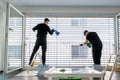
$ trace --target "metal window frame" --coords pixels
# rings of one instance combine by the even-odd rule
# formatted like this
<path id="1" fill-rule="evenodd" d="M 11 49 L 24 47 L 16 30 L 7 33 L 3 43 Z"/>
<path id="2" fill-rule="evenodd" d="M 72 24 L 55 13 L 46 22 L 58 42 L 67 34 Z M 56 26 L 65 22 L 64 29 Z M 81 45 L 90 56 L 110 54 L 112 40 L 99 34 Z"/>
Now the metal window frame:
<path id="1" fill-rule="evenodd" d="M 119 34 L 120 36 L 119 31 L 119 27 L 118 20 L 118 16 L 120 16 L 120 13 L 116 15 L 115 18 L 115 36 L 116 34 L 115 39 L 116 47 L 115 45 L 116 50 L 115 48 L 116 52 L 116 54 L 120 55 L 118 54 L 120 54 L 119 48 L 120 50 L 120 46 L 119 39 L 120 41 Z M 120 63 L 120 59 L 119 57 L 119 61 Z"/>
<path id="2" fill-rule="evenodd" d="M 23 65 L 24 59 L 24 55 L 23 57 L 24 54 L 23 53 L 25 52 L 24 47 L 25 38 L 24 40 L 25 35 L 24 37 L 25 30 L 23 29 L 25 29 L 24 26 L 24 19 L 25 19 L 24 15 L 11 4 L 7 2 L 7 6 L 6 17 L 6 23 L 5 36 L 5 48 L 4 61 L 4 71 L 3 69 L 4 73 L 5 74 L 6 74 L 17 70 L 23 68 L 24 63 Z M 23 21 L 22 19 L 23 24 L 21 25 L 23 25 L 22 28 L 22 45 L 21 43 L 22 47 L 22 52 L 21 50 L 22 54 L 22 61 L 21 66 L 14 69 L 8 71 L 8 65 L 7 67 L 8 63 L 8 54 L 7 56 L 8 50 L 8 34 L 9 22 L 10 12 L 10 8 L 14 9 L 14 10 L 20 14 L 23 18 L 22 17 Z"/>

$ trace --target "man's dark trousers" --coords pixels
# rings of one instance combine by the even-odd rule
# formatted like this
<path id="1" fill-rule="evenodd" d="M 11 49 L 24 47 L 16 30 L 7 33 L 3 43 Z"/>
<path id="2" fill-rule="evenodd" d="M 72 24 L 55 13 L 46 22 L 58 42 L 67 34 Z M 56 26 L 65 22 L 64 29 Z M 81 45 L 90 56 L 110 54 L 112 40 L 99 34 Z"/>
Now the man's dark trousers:
<path id="1" fill-rule="evenodd" d="M 29 65 L 30 65 L 33 58 L 40 46 L 41 46 L 42 52 L 42 64 L 45 65 L 46 59 L 46 54 L 47 44 L 46 37 L 37 37 L 37 38 L 33 51 L 31 56 L 30 59 Z"/>
<path id="2" fill-rule="evenodd" d="M 93 46 L 92 52 L 94 64 L 99 64 L 97 65 L 101 64 L 101 59 L 102 49 L 102 45 L 97 46 L 99 45 L 95 46 Z"/>

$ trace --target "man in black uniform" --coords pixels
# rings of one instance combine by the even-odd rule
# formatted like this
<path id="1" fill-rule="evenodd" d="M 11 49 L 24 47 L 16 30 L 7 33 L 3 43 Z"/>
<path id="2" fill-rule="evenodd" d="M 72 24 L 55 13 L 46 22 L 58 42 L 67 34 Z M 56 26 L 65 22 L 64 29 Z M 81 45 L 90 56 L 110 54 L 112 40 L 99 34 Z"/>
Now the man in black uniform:
<path id="1" fill-rule="evenodd" d="M 51 34 L 52 35 L 53 34 L 53 30 L 50 29 L 48 25 L 49 20 L 50 19 L 46 18 L 44 19 L 44 23 L 38 24 L 37 26 L 33 27 L 33 29 L 31 30 L 36 31 L 37 29 L 37 37 L 35 45 L 32 53 L 30 58 L 29 65 L 31 65 L 31 62 L 35 54 L 41 45 L 42 51 L 42 64 L 45 65 L 46 60 L 46 56 L 47 42 L 47 38 L 46 40 L 48 31 L 50 35 Z"/>
<path id="2" fill-rule="evenodd" d="M 84 34 L 86 37 L 86 41 L 82 44 L 81 45 L 81 46 L 88 43 L 88 41 L 91 43 L 93 48 L 92 47 L 92 52 L 93 60 L 95 65 L 100 65 L 101 63 L 102 47 L 102 43 L 99 37 L 96 32 L 89 32 L 86 30 L 85 29 Z"/>

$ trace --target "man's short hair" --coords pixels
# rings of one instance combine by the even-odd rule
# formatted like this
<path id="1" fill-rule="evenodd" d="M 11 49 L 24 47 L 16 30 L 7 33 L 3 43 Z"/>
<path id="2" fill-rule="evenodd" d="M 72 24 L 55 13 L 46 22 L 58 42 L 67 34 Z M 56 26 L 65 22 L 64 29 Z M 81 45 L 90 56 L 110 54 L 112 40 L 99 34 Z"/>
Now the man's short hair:
<path id="1" fill-rule="evenodd" d="M 88 30 L 85 30 L 84 33 L 85 36 L 86 32 L 88 32 Z"/>
<path id="2" fill-rule="evenodd" d="M 51 21 L 47 18 L 45 18 L 44 21 Z"/>

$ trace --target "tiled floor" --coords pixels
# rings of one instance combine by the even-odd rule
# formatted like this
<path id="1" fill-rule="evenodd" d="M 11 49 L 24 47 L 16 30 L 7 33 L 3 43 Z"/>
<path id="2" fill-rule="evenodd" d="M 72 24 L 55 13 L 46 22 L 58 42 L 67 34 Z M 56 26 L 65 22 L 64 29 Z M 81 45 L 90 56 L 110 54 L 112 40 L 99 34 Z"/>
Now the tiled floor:
<path id="1" fill-rule="evenodd" d="M 48 80 L 48 78 L 46 78 L 43 76 L 37 76 L 37 72 L 36 71 L 32 71 L 28 73 L 26 72 L 28 71 L 16 71 L 16 72 L 5 75 L 4 76 L 1 72 L 0 75 L 0 80 Z M 112 79 L 113 80 L 120 80 L 120 72 L 114 72 Z M 83 79 L 86 80 L 93 80 L 91 79 Z M 109 75 L 109 73 L 106 74 Z M 55 78 L 54 80 L 56 80 Z M 105 80 L 107 80 L 106 78 Z"/>

